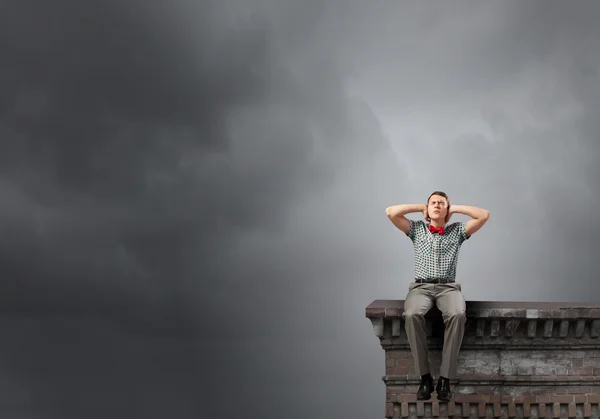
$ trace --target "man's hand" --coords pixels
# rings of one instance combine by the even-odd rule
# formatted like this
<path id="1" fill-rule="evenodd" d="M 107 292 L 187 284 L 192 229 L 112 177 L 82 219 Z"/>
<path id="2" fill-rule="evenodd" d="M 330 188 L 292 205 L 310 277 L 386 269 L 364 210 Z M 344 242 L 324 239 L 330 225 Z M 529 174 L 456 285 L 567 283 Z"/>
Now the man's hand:
<path id="1" fill-rule="evenodd" d="M 453 205 L 449 205 L 448 212 L 448 222 L 451 219 L 452 215 L 456 213 L 456 211 Z"/>
<path id="2" fill-rule="evenodd" d="M 446 223 L 448 223 L 452 217 L 452 216 L 455 212 L 454 208 L 450 203 L 448 206 L 447 214 Z"/>

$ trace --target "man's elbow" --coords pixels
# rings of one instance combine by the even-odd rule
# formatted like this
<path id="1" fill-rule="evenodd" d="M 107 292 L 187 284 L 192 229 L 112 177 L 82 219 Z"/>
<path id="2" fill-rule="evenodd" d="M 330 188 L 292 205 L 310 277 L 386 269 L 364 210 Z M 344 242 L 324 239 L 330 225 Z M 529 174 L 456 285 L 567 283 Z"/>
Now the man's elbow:
<path id="1" fill-rule="evenodd" d="M 482 210 L 482 212 L 480 216 L 477 219 L 480 225 L 482 226 L 488 222 L 490 216 L 490 212 L 487 210 Z"/>

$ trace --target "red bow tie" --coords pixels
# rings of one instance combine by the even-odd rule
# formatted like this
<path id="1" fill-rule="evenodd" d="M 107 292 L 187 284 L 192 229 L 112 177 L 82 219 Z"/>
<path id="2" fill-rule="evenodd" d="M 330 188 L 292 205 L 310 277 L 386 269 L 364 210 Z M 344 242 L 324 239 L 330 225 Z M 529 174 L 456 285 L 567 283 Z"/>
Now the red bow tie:
<path id="1" fill-rule="evenodd" d="M 445 227 L 435 227 L 431 225 L 429 225 L 429 231 L 433 233 L 439 233 L 437 234 L 443 235 L 445 231 L 444 228 Z"/>

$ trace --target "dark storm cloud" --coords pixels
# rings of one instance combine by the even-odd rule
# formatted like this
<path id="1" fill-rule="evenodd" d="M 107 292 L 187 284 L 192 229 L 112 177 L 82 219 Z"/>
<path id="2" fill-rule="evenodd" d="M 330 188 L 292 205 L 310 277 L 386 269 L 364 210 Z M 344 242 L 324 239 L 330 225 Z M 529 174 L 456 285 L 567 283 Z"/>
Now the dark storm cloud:
<path id="1" fill-rule="evenodd" d="M 49 7 L 25 2 L 3 13 L 5 50 L 3 128 L 5 132 L 2 154 L 3 181 L 13 201 L 8 203 L 12 218 L 22 223 L 11 227 L 21 237 L 28 233 L 30 242 L 21 244 L 34 254 L 18 253 L 23 258 L 37 254 L 40 270 L 73 279 L 68 286 L 86 283 L 82 276 L 117 276 L 130 267 L 124 276 L 157 274 L 165 288 L 174 282 L 165 278 L 166 274 L 177 276 L 185 269 L 186 252 L 208 252 L 228 239 L 224 232 L 234 226 L 248 227 L 275 222 L 293 191 L 294 178 L 309 153 L 300 140 L 308 133 L 281 127 L 278 133 L 266 126 L 258 133 L 258 145 L 249 145 L 252 137 L 245 139 L 248 154 L 254 153 L 251 166 L 233 158 L 226 124 L 233 108 L 263 104 L 269 88 L 265 75 L 269 74 L 265 33 L 251 22 L 241 26 L 239 36 L 218 37 L 214 44 L 206 40 L 214 32 L 199 30 L 199 45 L 176 30 L 178 13 L 152 5 L 104 3 L 93 6 L 74 2 Z M 125 278 L 104 279 L 105 286 L 117 286 Z M 279 164 L 283 170 L 275 177 L 268 166 Z M 99 260 L 96 273 L 87 269 L 95 265 L 86 255 Z M 277 138 L 285 135 L 298 137 L 280 142 Z M 55 264 L 46 270 L 43 264 Z"/>
<path id="2" fill-rule="evenodd" d="M 168 3 L 152 2 L 52 3 L 25 1 L 4 7 L 0 16 L 1 88 L 0 108 L 1 280 L 5 342 L 0 348 L 3 375 L 15 385 L 2 406 L 21 417 L 106 417 L 213 417 L 243 413 L 250 417 L 364 417 L 380 411 L 383 401 L 383 356 L 362 310 L 375 298 L 403 298 L 412 272 L 411 244 L 384 217 L 385 206 L 408 201 L 421 202 L 432 189 L 447 188 L 455 202 L 489 207 L 494 219 L 461 255 L 464 282 L 481 278 L 497 296 L 512 298 L 506 280 L 521 284 L 526 273 L 533 279 L 521 294 L 553 300 L 589 295 L 580 282 L 569 295 L 557 278 L 544 293 L 536 293 L 547 274 L 570 265 L 584 273 L 593 244 L 583 227 L 571 222 L 586 217 L 597 200 L 592 193 L 597 170 L 597 64 L 593 3 L 569 9 L 557 3 L 466 3 L 432 7 L 418 3 L 220 1 L 202 5 L 182 0 Z M 548 229 L 528 222 L 539 215 Z"/>
<path id="3" fill-rule="evenodd" d="M 337 268 L 324 249 L 335 249 L 338 258 L 348 258 L 336 234 L 325 233 L 327 226 L 340 221 L 341 201 L 352 211 L 351 218 L 383 216 L 385 193 L 366 206 L 359 205 L 397 169 L 369 106 L 346 96 L 341 75 L 324 48 L 311 51 L 311 42 L 301 40 L 322 8 L 318 3 L 246 14 L 243 4 L 210 5 L 104 2 L 95 4 L 72 2 L 48 4 L 26 1 L 2 9 L 1 127 L 2 261 L 2 297 L 6 344 L 2 346 L 5 373 L 19 384 L 17 401 L 7 405 L 19 415 L 36 414 L 48 417 L 99 417 L 117 411 L 118 417 L 210 417 L 234 410 L 227 397 L 238 397 L 227 384 L 235 381 L 249 388 L 241 397 L 251 416 L 271 412 L 272 383 L 262 388 L 258 383 L 284 377 L 271 362 L 287 362 L 297 376 L 302 366 L 284 359 L 277 346 L 294 347 L 300 334 L 325 336 L 332 326 L 316 323 L 329 313 L 318 284 L 336 290 L 326 276 Z M 299 395 L 312 379 L 301 376 L 293 390 Z M 325 399 L 304 406 L 307 414 L 328 404 Z M 342 197 L 326 192 L 335 183 L 346 187 Z M 359 256 L 361 244 L 354 233 L 350 247 Z M 335 227 L 339 234 L 347 230 L 346 221 Z M 353 230 L 360 233 L 366 227 L 357 223 Z"/>
<path id="4" fill-rule="evenodd" d="M 198 155 L 197 165 L 208 166 L 199 159 L 209 152 L 218 154 L 230 151 L 223 125 L 230 107 L 263 101 L 267 87 L 265 79 L 266 51 L 265 37 L 251 25 L 240 28 L 240 35 L 211 46 L 205 39 L 196 51 L 185 37 L 172 29 L 178 22 L 168 21 L 169 9 L 120 3 L 54 3 L 24 2 L 2 8 L 2 153 L 2 231 L 3 371 L 16 385 L 15 395 L 5 393 L 2 409 L 16 417 L 101 417 L 109 413 L 118 417 L 207 417 L 212 389 L 206 387 L 215 372 L 209 369 L 216 352 L 203 345 L 202 338 L 210 339 L 210 322 L 185 307 L 200 306 L 199 314 L 212 312 L 205 289 L 219 272 L 215 257 L 230 238 L 228 225 L 261 226 L 261 206 L 292 180 L 283 173 L 277 178 L 264 173 L 236 174 L 235 164 L 225 160 L 198 176 L 181 163 L 191 156 Z M 232 206 L 242 204 L 246 211 L 231 212 Z M 291 168 L 301 156 L 297 153 L 289 159 Z M 290 149 L 278 149 L 283 160 Z M 271 208 L 286 204 L 272 199 Z M 225 174 L 227 182 L 215 182 Z M 251 198 L 246 193 L 256 185 Z"/>

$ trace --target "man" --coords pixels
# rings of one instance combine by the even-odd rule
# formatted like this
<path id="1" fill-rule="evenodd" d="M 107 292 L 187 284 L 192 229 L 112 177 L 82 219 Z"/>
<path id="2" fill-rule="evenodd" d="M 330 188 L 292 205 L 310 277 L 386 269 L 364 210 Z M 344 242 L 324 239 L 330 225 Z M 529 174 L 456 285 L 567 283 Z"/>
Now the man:
<path id="1" fill-rule="evenodd" d="M 459 251 L 462 243 L 481 228 L 487 221 L 490 215 L 489 211 L 476 207 L 460 205 L 450 205 L 450 201 L 446 193 L 436 190 L 429 197 L 426 204 L 407 204 L 388 207 L 386 213 L 392 223 L 412 240 L 415 254 L 415 281 L 410 284 L 408 294 L 405 300 L 403 317 L 408 340 L 421 381 L 417 394 L 418 400 L 430 400 L 434 384 L 429 365 L 424 315 L 436 304 L 442 313 L 445 329 L 440 375 L 436 389 L 438 401 L 451 401 L 450 379 L 456 379 L 458 354 L 463 340 L 466 318 L 466 306 L 460 285 L 455 280 Z M 464 214 L 472 218 L 466 222 L 457 222 L 446 226 L 453 213 Z M 423 212 L 425 221 L 415 221 L 407 219 L 405 214 Z"/>

